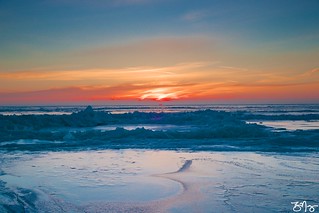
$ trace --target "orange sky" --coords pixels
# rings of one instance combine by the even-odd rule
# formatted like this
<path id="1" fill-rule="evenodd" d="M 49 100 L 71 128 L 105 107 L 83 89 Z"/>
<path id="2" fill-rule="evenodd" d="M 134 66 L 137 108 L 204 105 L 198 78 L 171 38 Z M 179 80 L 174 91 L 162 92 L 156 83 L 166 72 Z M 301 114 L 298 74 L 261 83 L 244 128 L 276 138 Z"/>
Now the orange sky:
<path id="1" fill-rule="evenodd" d="M 100 103 L 119 100 L 136 101 L 146 100 L 165 101 L 176 100 L 229 102 L 246 102 L 250 101 L 263 102 L 270 100 L 277 102 L 286 102 L 290 103 L 303 101 L 308 102 L 319 99 L 319 69 L 307 70 L 302 73 L 293 75 L 289 74 L 280 74 L 269 72 L 265 73 L 258 71 L 242 68 L 222 66 L 220 62 L 193 62 L 164 67 L 133 67 L 118 69 L 61 70 L 4 72 L 0 73 L 0 82 L 2 93 L 0 97 L 3 103 L 13 104 L 24 103 L 28 104 L 37 103 L 47 103 L 51 104 L 58 103 L 72 103 L 95 102 Z"/>
<path id="2" fill-rule="evenodd" d="M 0 3 L 0 105 L 95 104 L 139 103 L 150 101 L 159 101 L 204 103 L 319 103 L 319 17 L 317 0 L 265 1 L 237 1 L 147 0 L 112 0 L 106 1 L 94 0 L 86 1 L 62 0 L 32 1 L 24 2 L 13 0 Z"/>

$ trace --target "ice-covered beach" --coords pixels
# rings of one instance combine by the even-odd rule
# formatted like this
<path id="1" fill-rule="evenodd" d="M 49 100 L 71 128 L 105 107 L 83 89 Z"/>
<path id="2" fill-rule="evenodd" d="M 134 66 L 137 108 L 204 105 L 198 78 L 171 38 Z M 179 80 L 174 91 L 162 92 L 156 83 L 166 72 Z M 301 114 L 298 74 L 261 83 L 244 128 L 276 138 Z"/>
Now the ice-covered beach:
<path id="1" fill-rule="evenodd" d="M 25 109 L 14 115 L 3 107 L 0 116 L 1 131 L 0 144 L 0 212 L 293 212 L 298 209 L 291 202 L 307 202 L 307 206 L 302 207 L 302 211 L 315 209 L 319 202 L 318 192 L 319 152 L 319 111 L 317 105 L 269 106 L 247 106 L 206 106 L 206 110 L 200 110 L 196 106 L 159 108 L 136 107 L 110 108 L 97 107 L 77 108 L 58 108 Z"/>
<path id="2" fill-rule="evenodd" d="M 319 159 L 317 154 L 286 154 L 239 152 L 186 152 L 143 150 L 105 150 L 99 151 L 28 153 L 2 154 L 1 183 L 1 197 L 2 211 L 8 210 L 14 212 L 130 212 L 277 212 L 293 212 L 291 202 L 305 200 L 310 204 L 316 204 L 318 197 L 318 187 Z"/>

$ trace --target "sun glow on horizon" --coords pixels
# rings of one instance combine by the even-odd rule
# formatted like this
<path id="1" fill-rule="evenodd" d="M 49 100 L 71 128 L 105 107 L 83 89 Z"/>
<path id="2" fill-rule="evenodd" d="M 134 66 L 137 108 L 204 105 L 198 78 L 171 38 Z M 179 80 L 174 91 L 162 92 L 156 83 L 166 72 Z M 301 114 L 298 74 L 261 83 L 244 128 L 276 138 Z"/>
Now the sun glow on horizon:
<path id="1" fill-rule="evenodd" d="M 166 101 L 175 100 L 179 99 L 177 92 L 173 92 L 168 88 L 158 88 L 154 89 L 148 90 L 144 92 L 143 93 L 139 99 L 142 100 L 149 100 L 162 101 Z"/>
<path id="2" fill-rule="evenodd" d="M 104 69 L 60 70 L 6 72 L 0 73 L 0 102 L 10 104 L 27 103 L 27 104 L 87 102 L 98 101 L 187 101 L 227 101 L 231 100 L 238 101 L 286 101 L 290 102 L 294 100 L 305 101 L 318 100 L 318 93 L 313 92 L 319 90 L 318 67 L 294 74 L 279 73 L 274 70 L 264 73 L 258 70 L 247 69 L 227 66 L 220 62 L 202 62 L 198 61 L 167 66 L 139 67 Z M 297 94 L 300 99 L 295 99 Z"/>

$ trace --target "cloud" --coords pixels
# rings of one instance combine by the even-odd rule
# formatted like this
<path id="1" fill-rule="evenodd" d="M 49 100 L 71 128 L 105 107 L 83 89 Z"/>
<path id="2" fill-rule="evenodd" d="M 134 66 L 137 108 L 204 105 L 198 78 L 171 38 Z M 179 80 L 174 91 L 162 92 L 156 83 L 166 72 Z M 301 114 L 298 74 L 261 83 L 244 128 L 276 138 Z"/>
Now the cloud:
<path id="1" fill-rule="evenodd" d="M 157 84 L 126 84 L 111 86 L 94 86 L 74 87 L 60 88 L 26 92 L 4 93 L 0 93 L 0 103 L 8 105 L 25 104 L 40 104 L 89 103 L 94 104 L 95 102 L 102 103 L 113 101 L 124 101 L 153 100 L 157 101 L 180 100 L 186 100 L 193 101 L 197 100 L 224 101 L 244 101 L 257 102 L 262 101 L 266 102 L 270 100 L 283 101 L 287 100 L 301 102 L 305 100 L 309 101 L 318 100 L 319 94 L 312 91 L 319 91 L 318 84 L 297 84 L 287 85 L 283 84 L 271 85 L 245 84 L 231 81 L 229 82 L 214 82 L 186 84 L 177 83 Z"/>
<path id="2" fill-rule="evenodd" d="M 195 11 L 191 11 L 185 14 L 181 17 L 181 19 L 186 21 L 193 22 L 201 20 L 209 16 L 209 12 L 206 10 L 193 10 Z"/>
<path id="3" fill-rule="evenodd" d="M 44 89 L 51 87 L 59 87 L 60 84 L 72 86 L 80 85 L 98 85 L 102 84 L 107 85 L 121 84 L 131 82 L 138 83 L 153 82 L 178 81 L 180 77 L 188 78 L 187 76 L 199 70 L 214 64 L 214 62 L 190 62 L 188 63 L 182 63 L 170 66 L 157 67 L 153 66 L 143 66 L 112 69 L 94 69 L 72 70 L 31 70 L 12 72 L 0 72 L 0 88 L 7 89 L 16 84 L 20 84 L 19 89 L 23 91 L 28 84 L 32 84 L 35 88 L 37 84 L 45 82 Z"/>
<path id="4" fill-rule="evenodd" d="M 45 103 L 50 104 L 67 102 L 68 103 L 86 101 L 92 101 L 100 99 L 111 100 L 113 96 L 122 91 L 131 89 L 131 86 L 118 86 L 116 87 L 101 87 L 103 88 L 95 87 L 76 87 L 60 88 L 43 90 L 26 92 L 4 93 L 0 93 L 0 99 L 2 103 L 13 104 L 24 103 L 28 104 Z"/>
<path id="5" fill-rule="evenodd" d="M 247 71 L 249 70 L 245 68 L 234 67 L 230 66 L 220 66 L 220 68 L 225 69 L 232 70 Z"/>
<path id="6" fill-rule="evenodd" d="M 280 99 L 291 98 L 297 94 L 299 99 L 306 98 L 317 98 L 316 93 L 312 92 L 319 90 L 319 79 L 314 77 L 318 72 L 318 68 L 299 74 L 291 75 L 273 72 L 263 72 L 256 70 L 252 70 L 241 67 L 223 65 L 221 62 L 195 61 L 196 62 L 181 63 L 170 66 L 141 66 L 112 69 L 57 70 L 43 70 L 45 71 L 34 70 L 14 72 L 0 72 L 0 103 L 12 104 L 25 103 L 35 104 L 40 103 L 62 103 L 122 100 L 195 100 L 204 99 L 211 100 L 232 98 L 237 99 L 241 97 L 245 98 L 262 99 L 263 97 Z"/>
<path id="7" fill-rule="evenodd" d="M 164 84 L 160 85 L 154 84 L 143 84 L 139 85 L 133 84 L 121 84 L 123 85 L 108 86 L 90 86 L 76 87 L 56 88 L 43 90 L 23 92 L 0 93 L 0 103 L 5 104 L 19 104 L 23 103 L 28 104 L 51 104 L 62 103 L 102 101 L 121 100 L 145 100 L 178 99 L 184 97 L 185 93 L 182 93 L 182 88 L 186 88 L 193 85 L 189 84 L 181 84 L 177 85 L 173 84 Z M 158 96 L 154 96 L 157 90 L 157 94 L 162 95 L 162 97 Z M 173 94 L 175 94 L 174 99 Z"/>
<path id="8" fill-rule="evenodd" d="M 113 5 L 118 6 L 132 5 L 136 5 L 148 3 L 152 2 L 149 0 L 113 0 L 112 3 Z"/>
<path id="9" fill-rule="evenodd" d="M 135 40 L 116 44 L 102 45 L 85 49 L 80 49 L 75 52 L 70 53 L 69 58 L 72 59 L 80 60 L 85 64 L 92 64 L 92 66 L 105 65 L 116 67 L 123 66 L 124 63 L 127 66 L 164 66 L 191 61 L 210 61 L 215 58 L 219 51 L 216 46 L 217 41 L 212 38 L 201 36 L 194 36 L 190 37 L 184 36 L 186 37 L 162 37 L 143 39 Z"/>
<path id="10" fill-rule="evenodd" d="M 307 71 L 301 75 L 304 76 L 312 76 L 319 73 L 319 68 L 316 68 L 312 69 L 308 71 Z"/>
<path id="11" fill-rule="evenodd" d="M 319 68 L 316 68 L 312 70 L 311 71 L 312 74 L 317 73 L 319 73 Z"/>
<path id="12" fill-rule="evenodd" d="M 61 5 L 68 5 L 76 7 L 82 6 L 89 7 L 97 8 L 112 7 L 118 7 L 134 5 L 141 5 L 156 2 L 160 0 L 88 0 L 47 0 L 46 2 L 50 4 Z"/>

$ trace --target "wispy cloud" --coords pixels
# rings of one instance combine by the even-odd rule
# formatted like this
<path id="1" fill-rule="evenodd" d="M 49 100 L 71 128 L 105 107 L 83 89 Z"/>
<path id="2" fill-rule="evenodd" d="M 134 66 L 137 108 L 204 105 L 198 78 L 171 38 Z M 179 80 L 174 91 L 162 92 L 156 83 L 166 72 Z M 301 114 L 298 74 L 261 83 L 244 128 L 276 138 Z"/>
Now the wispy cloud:
<path id="1" fill-rule="evenodd" d="M 315 68 L 313 69 L 312 69 L 303 73 L 302 75 L 301 73 L 301 76 L 306 77 L 312 76 L 318 74 L 319 74 L 319 68 Z"/>
<path id="2" fill-rule="evenodd" d="M 76 7 L 83 6 L 96 8 L 97 7 L 101 8 L 106 7 L 118 7 L 134 5 L 140 5 L 147 4 L 159 1 L 161 0 L 88 0 L 47 0 L 46 3 L 53 4 L 70 5 Z"/>
<path id="3" fill-rule="evenodd" d="M 95 64 L 99 64 L 104 63 L 109 65 L 118 66 L 125 64 L 128 66 L 162 66 L 190 61 L 205 61 L 214 59 L 218 51 L 217 47 L 215 47 L 217 42 L 214 39 L 203 36 L 184 36 L 186 37 L 179 36 L 177 37 L 159 37 L 135 40 L 128 42 L 116 43 L 103 46 L 92 47 L 85 49 L 80 49 L 74 52 L 70 53 L 69 57 L 70 59 L 74 58 L 86 62 L 91 62 Z"/>
<path id="4" fill-rule="evenodd" d="M 113 5 L 120 6 L 131 5 L 135 5 L 148 3 L 152 2 L 149 0 L 113 0 L 112 3 Z"/>
<path id="5" fill-rule="evenodd" d="M 80 102 L 100 101 L 123 100 L 168 100 L 184 98 L 187 93 L 182 90 L 193 85 L 189 84 L 188 85 L 164 84 L 160 85 L 154 84 L 143 84 L 139 85 L 133 84 L 121 84 L 123 85 L 105 86 L 94 86 L 72 87 L 59 88 L 33 91 L 26 92 L 22 92 L 0 93 L 0 102 L 3 103 L 10 104 L 27 103 L 25 104 L 47 103 Z"/>
<path id="6" fill-rule="evenodd" d="M 224 69 L 233 70 L 244 71 L 248 71 L 248 69 L 246 68 L 235 67 L 229 66 L 220 66 L 220 68 Z"/>
<path id="7" fill-rule="evenodd" d="M 190 11 L 183 15 L 182 15 L 181 19 L 183 20 L 192 22 L 201 20 L 209 16 L 209 14 L 210 14 L 208 10 L 192 10 L 194 11 Z"/>
<path id="8" fill-rule="evenodd" d="M 307 84 L 318 83 L 319 86 L 319 78 L 316 77 L 316 75 L 319 75 L 319 68 L 315 68 L 310 70 L 303 72 L 295 74 L 284 75 L 284 74 L 268 72 L 269 73 L 263 73 L 259 75 L 263 78 L 261 78 L 256 82 L 260 85 L 268 84 L 269 85 L 279 85 L 277 84 L 284 85 L 294 85 Z"/>
<path id="9" fill-rule="evenodd" d="M 190 100 L 207 99 L 229 99 L 249 98 L 258 100 L 264 98 L 291 99 L 295 94 L 299 94 L 299 98 L 316 98 L 319 94 L 312 92 L 319 90 L 319 80 L 315 77 L 319 72 L 317 68 L 299 74 L 291 75 L 273 72 L 267 72 L 265 73 L 248 69 L 241 67 L 222 65 L 221 62 L 197 61 L 198 62 L 182 63 L 171 66 L 155 67 L 157 66 L 143 66 L 113 69 L 60 70 L 35 71 L 5 72 L 0 73 L 0 102 L 14 104 L 19 102 L 30 103 L 47 103 L 105 101 L 116 100 L 175 100 L 186 99 Z M 11 90 L 19 86 L 19 90 Z"/>
<path id="10" fill-rule="evenodd" d="M 138 84 L 143 85 L 152 83 L 157 85 L 166 84 L 166 82 L 176 82 L 183 83 L 183 81 L 190 81 L 190 78 L 195 79 L 191 76 L 197 75 L 200 70 L 211 66 L 215 62 L 192 62 L 190 63 L 182 63 L 171 66 L 157 67 L 146 66 L 140 67 L 133 67 L 113 69 L 96 69 L 74 70 L 35 70 L 12 72 L 0 72 L 0 91 L 13 91 L 44 90 L 50 88 L 70 87 L 77 86 L 98 86 L 102 85 L 107 86 L 111 86 L 125 84 Z"/>
<path id="11" fill-rule="evenodd" d="M 176 72 L 187 71 L 205 67 L 215 63 L 216 62 L 192 62 L 188 63 L 183 63 L 177 64 L 173 66 L 159 67 L 133 67 L 114 69 L 96 69 L 74 70 L 35 70 L 11 72 L 0 72 L 0 82 L 6 80 L 25 80 L 23 81 L 32 80 L 37 80 L 41 81 L 46 80 L 68 81 L 87 80 L 87 81 L 101 79 L 117 78 L 123 80 L 127 80 L 133 77 L 134 79 L 147 78 L 152 78 L 157 77 L 161 75 L 167 76 L 176 74 Z M 141 74 L 141 76 L 138 75 Z"/>

